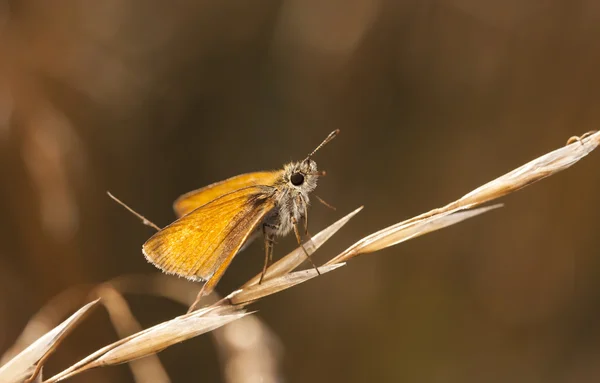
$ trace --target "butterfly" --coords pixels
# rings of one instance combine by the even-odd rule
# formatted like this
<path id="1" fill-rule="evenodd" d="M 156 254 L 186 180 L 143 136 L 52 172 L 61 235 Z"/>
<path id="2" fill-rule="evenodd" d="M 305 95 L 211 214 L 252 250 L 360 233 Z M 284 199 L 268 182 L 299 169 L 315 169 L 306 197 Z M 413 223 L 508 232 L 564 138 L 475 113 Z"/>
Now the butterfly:
<path id="1" fill-rule="evenodd" d="M 325 140 L 302 161 L 289 163 L 279 170 L 248 173 L 233 177 L 184 194 L 174 202 L 174 209 L 179 218 L 156 233 L 144 243 L 142 250 L 147 260 L 166 273 L 173 274 L 195 281 L 205 281 L 199 296 L 208 295 L 213 290 L 236 255 L 255 238 L 262 234 L 265 245 L 265 260 L 260 282 L 272 260 L 274 238 L 294 232 L 298 243 L 302 245 L 300 222 L 304 222 L 304 230 L 306 236 L 309 199 L 309 194 L 316 188 L 319 177 L 326 173 L 317 171 L 317 164 L 311 157 L 321 148 L 338 135 L 339 129 L 329 134 Z"/>

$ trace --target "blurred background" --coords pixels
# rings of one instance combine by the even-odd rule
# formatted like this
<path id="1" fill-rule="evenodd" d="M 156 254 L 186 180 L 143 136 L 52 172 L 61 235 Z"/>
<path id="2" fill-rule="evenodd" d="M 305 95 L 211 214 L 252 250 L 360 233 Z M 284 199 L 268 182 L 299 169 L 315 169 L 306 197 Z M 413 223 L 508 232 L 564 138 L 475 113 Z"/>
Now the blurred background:
<path id="1" fill-rule="evenodd" d="M 82 289 L 124 275 L 154 275 L 159 272 L 144 260 L 140 245 L 154 232 L 105 196 L 107 189 L 162 227 L 174 219 L 171 202 L 183 192 L 244 172 L 278 168 L 287 161 L 301 159 L 333 129 L 341 128 L 341 135 L 315 157 L 321 169 L 328 170 L 315 193 L 338 209 L 334 212 L 315 202 L 310 211 L 313 234 L 363 203 L 366 208 L 320 250 L 315 259 L 324 262 L 367 234 L 458 198 L 478 186 L 566 142 L 567 138 L 597 128 L 600 120 L 600 2 L 593 0 L 395 0 L 265 1 L 17 0 L 0 3 L 0 338 L 0 355 L 13 344 L 31 317 L 57 294 L 74 287 Z M 413 241 L 353 260 L 346 267 L 255 304 L 268 343 L 249 353 L 261 361 L 272 358 L 272 374 L 263 381 L 314 382 L 597 382 L 600 378 L 600 238 L 597 234 L 600 212 L 596 204 L 600 189 L 600 155 L 594 153 L 573 168 L 504 199 L 506 207 Z M 234 376 L 217 333 L 171 347 L 159 355 L 171 381 L 243 382 L 251 375 Z M 118 337 L 105 311 L 99 309 L 78 328 L 49 361 L 43 375 L 48 377 Z M 126 301 L 144 328 L 185 312 L 184 305 L 148 294 L 129 294 Z M 229 293 L 262 269 L 263 247 L 257 242 L 237 257 L 219 285 L 219 293 Z M 95 370 L 71 379 L 75 382 L 133 382 L 128 365 Z M 296 247 L 291 236 L 277 241 L 276 258 Z M 72 311 L 85 302 L 85 291 L 69 301 Z M 193 296 L 200 285 L 176 280 Z"/>

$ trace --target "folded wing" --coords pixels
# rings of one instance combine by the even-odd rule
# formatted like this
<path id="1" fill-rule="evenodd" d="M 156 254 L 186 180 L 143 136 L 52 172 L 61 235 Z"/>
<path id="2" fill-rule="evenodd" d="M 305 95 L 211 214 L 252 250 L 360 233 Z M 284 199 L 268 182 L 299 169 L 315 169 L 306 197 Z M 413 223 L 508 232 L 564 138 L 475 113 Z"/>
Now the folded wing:
<path id="1" fill-rule="evenodd" d="M 224 195 L 202 205 L 158 232 L 143 245 L 143 252 L 147 259 L 166 273 L 179 275 L 192 280 L 210 280 L 214 286 L 240 248 L 254 231 L 262 222 L 266 214 L 274 208 L 274 194 L 277 189 L 267 186 L 249 186 Z"/>
<path id="2" fill-rule="evenodd" d="M 263 185 L 273 185 L 281 175 L 281 171 L 268 171 L 266 172 L 256 172 L 239 175 L 204 187 L 187 193 L 181 196 L 174 202 L 173 207 L 178 217 L 185 215 L 215 199 L 224 195 L 245 187 Z"/>

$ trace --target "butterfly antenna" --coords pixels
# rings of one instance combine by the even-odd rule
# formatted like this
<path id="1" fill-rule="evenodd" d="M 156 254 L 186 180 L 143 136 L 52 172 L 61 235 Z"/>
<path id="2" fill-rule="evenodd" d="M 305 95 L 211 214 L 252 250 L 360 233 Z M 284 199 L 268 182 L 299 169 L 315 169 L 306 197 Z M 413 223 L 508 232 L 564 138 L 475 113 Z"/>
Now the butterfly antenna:
<path id="1" fill-rule="evenodd" d="M 340 130 L 336 128 L 336 130 L 330 133 L 321 144 L 320 144 L 308 155 L 306 159 L 308 160 L 320 149 L 332 140 L 339 134 Z"/>
<path id="2" fill-rule="evenodd" d="M 144 217 L 144 216 L 140 214 L 127 205 L 109 192 L 110 191 L 107 191 L 107 195 L 116 202 L 122 206 L 126 209 L 131 213 L 140 219 L 144 225 L 149 226 L 157 230 L 158 231 L 160 231 L 160 228 L 152 222 Z"/>

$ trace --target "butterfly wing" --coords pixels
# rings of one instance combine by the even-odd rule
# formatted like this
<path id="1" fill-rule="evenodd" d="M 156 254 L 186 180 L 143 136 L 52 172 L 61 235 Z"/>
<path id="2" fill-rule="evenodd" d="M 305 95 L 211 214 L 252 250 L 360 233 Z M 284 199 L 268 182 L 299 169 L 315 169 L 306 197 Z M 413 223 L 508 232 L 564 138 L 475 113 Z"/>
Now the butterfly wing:
<path id="1" fill-rule="evenodd" d="M 181 196 L 174 202 L 173 207 L 178 217 L 183 216 L 219 197 L 239 189 L 256 185 L 273 185 L 280 175 L 281 171 L 269 171 L 265 172 L 257 172 L 242 174 L 204 187 L 187 193 Z"/>
<path id="2" fill-rule="evenodd" d="M 275 202 L 274 196 L 276 189 L 270 186 L 261 185 L 246 187 L 224 195 L 213 200 L 192 211 L 158 232 L 143 245 L 143 252 L 148 260 L 166 273 L 179 275 L 189 279 L 209 281 L 205 286 L 214 287 L 240 248 L 263 220 L 266 214 L 274 208 Z"/>

